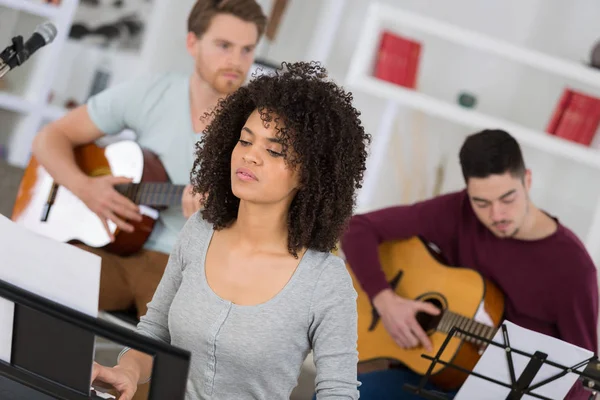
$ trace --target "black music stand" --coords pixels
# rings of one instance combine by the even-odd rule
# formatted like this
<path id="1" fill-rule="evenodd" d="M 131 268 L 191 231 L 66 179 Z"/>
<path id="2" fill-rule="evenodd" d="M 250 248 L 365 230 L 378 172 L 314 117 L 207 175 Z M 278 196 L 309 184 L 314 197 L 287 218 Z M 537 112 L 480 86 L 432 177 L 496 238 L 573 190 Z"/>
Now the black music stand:
<path id="1" fill-rule="evenodd" d="M 149 399 L 184 400 L 185 392 L 191 357 L 190 352 L 119 326 L 106 322 L 42 297 L 0 279 L 0 298 L 14 303 L 14 313 L 11 362 L 0 360 L 0 379 L 8 380 L 28 387 L 53 399 L 70 400 L 87 400 L 100 397 L 96 390 L 90 393 L 90 384 L 95 338 L 99 336 L 150 355 L 153 360 Z M 39 398 L 30 396 L 21 398 Z"/>
<path id="2" fill-rule="evenodd" d="M 452 328 L 434 358 L 423 353 L 422 357 L 432 361 L 426 373 L 422 378 L 418 386 L 405 384 L 404 389 L 425 399 L 432 400 L 451 400 L 448 396 L 437 391 L 428 390 L 424 388 L 437 362 L 465 373 L 510 389 L 510 393 L 505 400 L 520 400 L 525 395 L 545 400 L 554 400 L 531 392 L 536 389 L 570 373 L 574 373 L 588 379 L 592 386 L 595 377 L 585 372 L 580 372 L 576 370 L 598 359 L 594 356 L 573 366 L 566 366 L 547 360 L 548 355 L 538 350 L 533 354 L 511 347 L 508 332 L 505 324 L 501 325 L 504 343 L 498 343 L 478 335 L 463 330 L 456 327 Z M 465 337 L 470 337 L 476 340 L 504 349 L 507 360 L 511 383 L 507 384 L 498 380 L 441 360 L 440 358 L 449 342 L 457 333 Z M 556 375 L 532 385 L 533 380 L 544 363 L 560 370 Z M 514 366 L 512 358 L 513 353 L 531 358 L 518 380 L 515 376 Z"/>

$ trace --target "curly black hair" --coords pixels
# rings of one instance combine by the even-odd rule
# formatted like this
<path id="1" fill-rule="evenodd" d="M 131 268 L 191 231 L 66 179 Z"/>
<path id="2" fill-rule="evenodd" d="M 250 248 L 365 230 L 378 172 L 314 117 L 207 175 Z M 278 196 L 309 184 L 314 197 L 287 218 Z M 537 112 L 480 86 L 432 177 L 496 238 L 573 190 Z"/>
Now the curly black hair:
<path id="1" fill-rule="evenodd" d="M 281 126 L 276 122 L 278 138 L 282 144 L 285 161 L 292 168 L 299 167 L 299 189 L 291 204 L 288 217 L 288 251 L 296 258 L 299 250 L 306 248 L 322 251 L 335 251 L 339 239 L 353 212 L 357 189 L 361 188 L 371 136 L 366 133 L 359 118 L 360 112 L 352 106 L 352 95 L 327 78 L 327 71 L 317 62 L 284 63 L 275 72 L 256 76 L 245 86 L 219 101 L 215 110 L 205 115 L 211 121 L 201 139 L 196 145 L 196 157 L 190 177 L 194 193 L 206 194 L 202 216 L 218 230 L 228 226 L 236 220 L 240 200 L 231 191 L 231 154 L 239 139 L 242 128 L 253 111 L 258 110 L 264 123 L 268 124 L 275 117 L 283 122 Z"/>

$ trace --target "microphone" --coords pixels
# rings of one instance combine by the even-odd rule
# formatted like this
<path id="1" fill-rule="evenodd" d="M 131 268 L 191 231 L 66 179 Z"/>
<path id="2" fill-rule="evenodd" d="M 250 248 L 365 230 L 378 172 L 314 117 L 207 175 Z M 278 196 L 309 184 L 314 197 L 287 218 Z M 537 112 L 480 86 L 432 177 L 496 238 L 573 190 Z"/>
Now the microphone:
<path id="1" fill-rule="evenodd" d="M 27 61 L 31 55 L 44 46 L 52 42 L 55 38 L 57 34 L 57 29 L 55 25 L 50 22 L 46 22 L 37 26 L 31 37 L 24 44 L 22 36 L 17 36 L 12 39 L 12 45 L 6 48 L 0 55 L 0 79 L 11 70 Z"/>

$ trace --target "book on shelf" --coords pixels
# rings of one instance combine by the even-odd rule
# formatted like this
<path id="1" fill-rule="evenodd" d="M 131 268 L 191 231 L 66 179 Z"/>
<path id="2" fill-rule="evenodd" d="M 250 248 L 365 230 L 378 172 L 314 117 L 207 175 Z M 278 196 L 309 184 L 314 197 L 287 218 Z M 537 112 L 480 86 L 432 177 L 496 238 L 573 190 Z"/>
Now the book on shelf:
<path id="1" fill-rule="evenodd" d="M 546 132 L 561 138 L 585 145 L 589 147 L 594 138 L 600 124 L 600 99 L 596 97 L 574 90 L 570 88 L 566 88 L 563 92 L 556 106 L 553 114 L 546 128 Z"/>
<path id="2" fill-rule="evenodd" d="M 416 87 L 419 59 L 421 52 L 421 45 L 418 41 L 398 35 L 389 31 L 383 31 L 382 34 L 377 55 L 374 74 L 376 78 L 381 79 L 399 85 L 414 89 Z"/>

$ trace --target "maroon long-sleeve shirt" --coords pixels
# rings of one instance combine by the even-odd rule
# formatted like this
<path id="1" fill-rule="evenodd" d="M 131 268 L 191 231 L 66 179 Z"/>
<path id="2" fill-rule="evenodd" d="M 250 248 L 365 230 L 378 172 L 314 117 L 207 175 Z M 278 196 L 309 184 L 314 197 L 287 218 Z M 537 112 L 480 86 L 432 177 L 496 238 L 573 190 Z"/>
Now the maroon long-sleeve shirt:
<path id="1" fill-rule="evenodd" d="M 530 241 L 497 238 L 478 220 L 471 207 L 466 191 L 459 191 L 410 205 L 387 208 L 353 217 L 342 239 L 342 251 L 365 292 L 372 298 L 382 290 L 389 287 L 381 268 L 378 256 L 378 245 L 385 241 L 403 239 L 418 235 L 438 246 L 447 262 L 451 265 L 473 268 L 498 285 L 505 295 L 505 318 L 522 327 L 552 336 L 590 350 L 597 354 L 598 288 L 596 269 L 584 246 L 574 233 L 560 223 L 555 233 L 543 239 Z M 587 399 L 590 393 L 583 390 L 581 385 L 576 385 L 567 399 Z"/>

